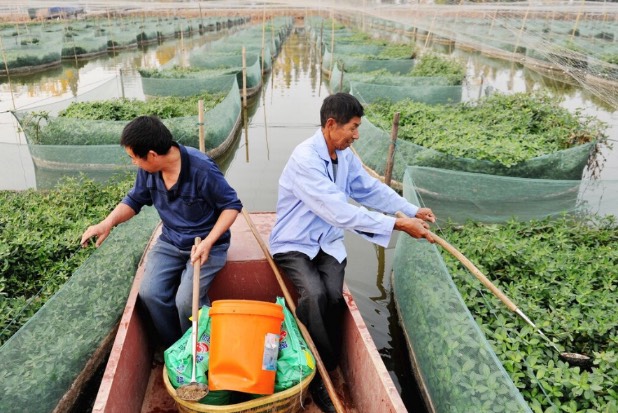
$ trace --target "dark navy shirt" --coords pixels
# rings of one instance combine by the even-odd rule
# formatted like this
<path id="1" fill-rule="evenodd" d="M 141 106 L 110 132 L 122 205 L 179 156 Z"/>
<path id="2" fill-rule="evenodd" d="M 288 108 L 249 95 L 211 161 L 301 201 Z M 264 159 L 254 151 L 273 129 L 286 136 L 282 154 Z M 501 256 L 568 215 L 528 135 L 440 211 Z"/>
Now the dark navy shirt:
<path id="1" fill-rule="evenodd" d="M 242 205 L 235 190 L 229 185 L 215 162 L 207 155 L 194 148 L 184 146 L 179 144 L 181 159 L 181 169 L 178 181 L 171 189 L 167 190 L 160 172 L 152 173 L 139 169 L 134 186 L 122 201 L 138 213 L 144 205 L 154 205 L 158 212 L 163 224 L 161 239 L 183 250 L 191 249 L 196 235 L 204 239 L 214 226 L 222 211 L 227 209 L 242 210 Z M 230 243 L 230 233 L 228 229 L 215 244 Z"/>

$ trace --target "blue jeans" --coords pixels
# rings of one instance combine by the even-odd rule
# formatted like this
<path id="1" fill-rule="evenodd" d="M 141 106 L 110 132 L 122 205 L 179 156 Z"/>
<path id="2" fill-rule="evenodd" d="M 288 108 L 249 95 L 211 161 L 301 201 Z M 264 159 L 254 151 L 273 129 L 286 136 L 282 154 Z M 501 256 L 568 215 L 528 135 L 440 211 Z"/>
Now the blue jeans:
<path id="1" fill-rule="evenodd" d="M 190 250 L 181 250 L 170 244 L 159 239 L 148 254 L 143 279 L 140 287 L 139 296 L 153 322 L 160 344 L 167 348 L 177 341 L 191 325 L 189 318 L 192 314 L 192 290 L 193 266 L 190 260 Z M 208 260 L 201 266 L 200 277 L 199 307 L 211 304 L 207 294 L 209 288 L 217 273 L 226 263 L 229 244 L 214 245 L 210 251 Z"/>

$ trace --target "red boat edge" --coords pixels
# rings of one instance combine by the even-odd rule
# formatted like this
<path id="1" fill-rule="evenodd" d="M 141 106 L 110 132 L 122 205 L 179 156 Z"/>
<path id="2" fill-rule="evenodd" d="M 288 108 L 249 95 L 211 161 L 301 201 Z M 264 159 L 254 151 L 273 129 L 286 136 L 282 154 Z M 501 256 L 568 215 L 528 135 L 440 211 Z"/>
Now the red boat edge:
<path id="1" fill-rule="evenodd" d="M 93 413 L 176 412 L 174 401 L 165 389 L 161 376 L 162 366 L 152 364 L 152 350 L 148 344 L 148 329 L 137 308 L 137 298 L 147 252 L 160 232 L 159 226 L 155 231 L 137 271 L 93 408 Z M 344 284 L 344 294 L 349 312 L 345 313 L 343 325 L 344 336 L 342 358 L 340 365 L 340 376 L 332 379 L 343 403 L 352 412 L 408 412 L 382 360 L 350 292 Z M 272 269 L 246 221 L 240 215 L 232 227 L 232 241 L 226 265 L 214 281 L 209 292 L 212 301 L 219 299 L 244 299 L 274 302 L 275 298 L 283 295 Z M 271 212 L 249 214 L 263 239 L 267 240 L 275 220 L 275 214 Z M 305 408 L 306 412 L 320 412 L 314 404 L 310 403 Z M 290 291 L 295 290 L 288 284 Z"/>

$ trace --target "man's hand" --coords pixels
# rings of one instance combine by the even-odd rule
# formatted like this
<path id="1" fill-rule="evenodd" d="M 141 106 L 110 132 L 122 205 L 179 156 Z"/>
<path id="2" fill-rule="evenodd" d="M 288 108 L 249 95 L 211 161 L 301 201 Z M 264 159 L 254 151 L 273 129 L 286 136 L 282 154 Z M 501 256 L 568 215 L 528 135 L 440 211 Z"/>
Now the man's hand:
<path id="1" fill-rule="evenodd" d="M 406 233 L 414 238 L 420 239 L 421 238 L 426 238 L 429 242 L 433 243 L 435 242 L 429 230 L 429 226 L 426 222 L 421 219 L 417 218 L 396 218 L 394 229 L 405 232 Z"/>
<path id="2" fill-rule="evenodd" d="M 208 260 L 210 251 L 212 246 L 208 239 L 205 239 L 198 243 L 200 244 L 193 245 L 191 253 L 191 262 L 194 264 L 199 261 L 200 267 Z"/>
<path id="3" fill-rule="evenodd" d="M 95 245 L 98 248 L 102 243 L 109 235 L 113 226 L 107 224 L 105 220 L 95 225 L 90 226 L 83 234 L 80 243 L 83 248 L 87 247 L 89 239 L 93 237 L 97 237 Z"/>
<path id="4" fill-rule="evenodd" d="M 430 208 L 419 208 L 415 216 L 415 217 L 423 220 L 424 221 L 435 223 L 435 216 Z"/>

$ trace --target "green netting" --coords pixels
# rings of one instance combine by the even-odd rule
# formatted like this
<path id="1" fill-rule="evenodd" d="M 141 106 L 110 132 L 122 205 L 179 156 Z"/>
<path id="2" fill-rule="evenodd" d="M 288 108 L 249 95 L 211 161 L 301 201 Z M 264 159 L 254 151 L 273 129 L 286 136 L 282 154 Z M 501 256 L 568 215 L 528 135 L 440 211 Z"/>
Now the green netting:
<path id="1" fill-rule="evenodd" d="M 203 51 L 198 53 L 193 53 L 189 58 L 190 67 L 210 69 L 229 69 L 237 72 L 238 85 L 242 85 L 243 80 L 242 77 L 242 54 L 226 54 L 222 55 L 212 54 L 207 51 Z M 262 73 L 259 54 L 253 53 L 246 53 L 245 59 L 246 69 L 246 86 L 248 90 L 255 90 L 260 88 L 262 84 Z"/>
<path id="2" fill-rule="evenodd" d="M 469 219 L 479 222 L 504 222 L 512 218 L 523 221 L 561 215 L 566 212 L 576 212 L 580 207 L 579 196 L 583 180 L 556 180 L 509 177 L 464 172 L 433 168 L 412 166 L 405 169 L 405 174 L 414 187 L 422 205 L 432 208 L 436 216 L 443 220 L 451 220 L 458 223 L 464 223 Z"/>
<path id="3" fill-rule="evenodd" d="M 431 149 L 426 148 L 401 139 L 396 142 L 392 175 L 394 180 L 401 182 L 407 165 L 422 166 L 494 175 L 544 179 L 571 180 L 581 179 L 583 171 L 587 164 L 590 154 L 594 147 L 594 142 L 584 144 L 545 155 L 536 157 L 509 167 L 493 162 L 468 158 L 459 158 Z M 390 143 L 390 132 L 378 128 L 364 117 L 359 130 L 361 138 L 354 143 L 354 147 L 366 166 L 383 176 L 386 168 L 387 157 Z"/>
<path id="4" fill-rule="evenodd" d="M 421 76 L 401 76 L 390 74 L 380 70 L 373 72 L 364 72 L 360 73 L 348 72 L 343 73 L 338 65 L 334 66 L 329 81 L 329 88 L 332 93 L 341 92 L 350 92 L 350 87 L 351 83 L 367 83 L 379 85 L 402 87 L 421 88 L 452 85 L 451 81 L 446 77 L 440 76 L 427 77 Z M 369 96 L 367 102 L 376 100 Z M 451 93 L 457 95 L 456 91 Z M 461 92 L 461 85 L 459 89 Z"/>
<path id="5" fill-rule="evenodd" d="M 63 34 L 61 26 L 38 25 L 24 26 L 15 25 L 15 27 L 7 27 L 0 31 L 3 49 L 2 60 L 2 65 L 0 65 L 0 72 L 6 74 L 6 66 L 13 73 L 26 72 L 37 66 L 41 66 L 52 65 L 61 63 L 61 48 L 57 46 L 62 44 Z"/>
<path id="6" fill-rule="evenodd" d="M 401 101 L 406 99 L 429 104 L 445 104 L 461 102 L 462 96 L 462 86 L 439 86 L 434 85 L 414 86 L 404 83 L 397 85 L 387 85 L 371 83 L 351 82 L 350 89 L 350 93 L 366 103 L 373 103 L 380 100 L 387 100 L 391 102 Z M 412 81 L 408 83 L 414 83 L 412 77 L 407 77 Z"/>
<path id="7" fill-rule="evenodd" d="M 110 236 L 73 274 L 67 283 L 16 333 L 0 348 L 0 411 L 7 413 L 17 412 L 46 413 L 53 410 L 105 338 L 110 334 L 120 319 L 132 284 L 135 272 L 146 245 L 159 219 L 154 208 L 146 208 L 131 221 L 117 227 Z"/>
<path id="8" fill-rule="evenodd" d="M 233 20 L 214 17 L 206 19 L 172 17 L 164 18 L 139 16 L 139 18 L 131 17 L 115 18 L 107 17 L 76 19 L 39 23 L 16 24 L 12 26 L 4 26 L 0 32 L 4 53 L 0 73 L 6 73 L 5 64 L 9 68 L 11 73 L 27 72 L 34 69 L 61 63 L 61 59 L 90 57 L 110 51 L 136 47 L 144 44 L 153 43 L 166 38 L 185 36 L 206 32 L 205 26 L 214 29 L 244 23 L 243 17 Z"/>
<path id="9" fill-rule="evenodd" d="M 395 251 L 393 287 L 401 324 L 407 337 L 410 350 L 425 397 L 432 407 L 432 411 L 456 413 L 485 412 L 532 412 L 500 362 L 466 306 L 445 265 L 435 245 L 402 235 L 398 240 Z M 413 203 L 419 204 L 407 174 L 404 180 L 404 196 Z"/>
<path id="10" fill-rule="evenodd" d="M 339 54 L 336 49 L 334 56 L 329 50 L 325 50 L 322 57 L 322 70 L 330 72 L 336 63 L 343 66 L 343 70 L 347 72 L 373 72 L 381 69 L 393 74 L 405 74 L 411 71 L 415 63 L 414 59 L 369 59 L 359 58 L 347 55 Z"/>
<path id="11" fill-rule="evenodd" d="M 120 165 L 130 166 L 130 160 L 118 142 L 122 131 L 127 121 L 100 120 L 90 120 L 51 116 L 47 119 L 31 120 L 32 111 L 19 111 L 14 113 L 25 133 L 32 158 L 36 166 L 73 169 L 93 169 L 116 168 Z M 222 102 L 204 114 L 206 151 L 214 157 L 230 145 L 240 124 L 241 114 L 241 103 L 238 84 L 233 80 L 226 96 Z M 199 147 L 199 134 L 198 115 L 162 120 L 172 133 L 176 141 L 189 146 Z M 46 107 L 38 107 L 35 113 L 46 109 Z M 51 141 L 54 144 L 44 144 Z"/>
<path id="12" fill-rule="evenodd" d="M 141 79 L 143 92 L 147 96 L 189 96 L 201 93 L 201 92 L 218 93 L 230 90 L 237 81 L 237 75 L 234 73 L 226 75 L 224 70 L 205 70 L 187 72 L 180 75 L 175 74 L 173 70 L 168 71 L 164 70 L 159 71 L 155 76 L 142 74 Z"/>

